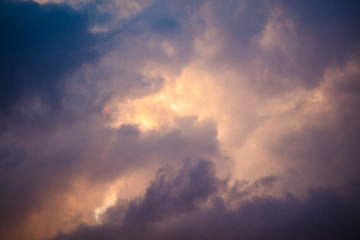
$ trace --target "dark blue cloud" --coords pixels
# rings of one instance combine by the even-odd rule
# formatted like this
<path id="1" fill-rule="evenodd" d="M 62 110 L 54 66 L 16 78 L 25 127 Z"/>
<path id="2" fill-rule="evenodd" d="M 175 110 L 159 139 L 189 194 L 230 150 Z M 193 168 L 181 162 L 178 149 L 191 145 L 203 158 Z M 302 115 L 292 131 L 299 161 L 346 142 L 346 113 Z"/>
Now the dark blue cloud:
<path id="1" fill-rule="evenodd" d="M 66 5 L 52 4 L 39 5 L 33 2 L 5 1 L 0 1 L 0 76 L 0 114 L 8 114 L 13 105 L 25 97 L 37 97 L 52 108 L 61 108 L 62 79 L 85 62 L 89 62 L 96 59 L 96 54 L 94 49 L 95 43 L 95 37 L 88 31 L 90 22 L 85 12 L 77 11 Z"/>
<path id="2" fill-rule="evenodd" d="M 152 23 L 152 27 L 153 31 L 160 33 L 173 33 L 180 29 L 180 25 L 179 24 L 174 18 L 170 17 L 164 17 L 157 19 Z"/>
<path id="3" fill-rule="evenodd" d="M 360 10 L 360 5 L 359 1 L 347 0 L 349 1 L 339 1 L 333 0 L 331 1 L 321 0 L 319 1 L 282 1 L 282 5 L 289 16 L 295 21 L 297 34 L 302 37 L 305 45 L 302 52 L 299 53 L 297 63 L 304 68 L 306 73 L 302 78 L 308 86 L 312 86 L 318 82 L 318 78 L 322 75 L 325 68 L 330 64 L 338 64 L 342 65 L 348 60 L 354 58 L 359 59 L 360 47 L 359 48 L 360 36 L 360 15 L 358 14 Z"/>

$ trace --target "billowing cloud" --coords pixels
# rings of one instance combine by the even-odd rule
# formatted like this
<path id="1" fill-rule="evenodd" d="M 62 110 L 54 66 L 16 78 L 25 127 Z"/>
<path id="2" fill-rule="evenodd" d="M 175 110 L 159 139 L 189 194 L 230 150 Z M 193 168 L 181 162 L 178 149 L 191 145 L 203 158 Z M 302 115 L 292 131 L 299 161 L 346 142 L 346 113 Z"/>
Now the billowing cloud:
<path id="1" fill-rule="evenodd" d="M 101 238 L 112 239 L 196 239 L 200 238 L 209 239 L 236 239 L 240 236 L 245 239 L 290 239 L 314 239 L 325 238 L 329 239 L 348 238 L 354 238 L 359 235 L 356 225 L 356 217 L 359 213 L 359 204 L 353 199 L 349 201 L 345 201 L 329 190 L 319 189 L 310 189 L 307 200 L 300 200 L 290 194 L 281 199 L 269 197 L 256 197 L 243 201 L 237 208 L 228 208 L 228 204 L 242 193 L 237 183 L 232 187 L 226 185 L 226 181 L 217 178 L 214 174 L 214 166 L 211 162 L 204 160 L 191 161 L 187 161 L 182 168 L 175 172 L 169 168 L 159 170 L 143 196 L 128 202 L 120 201 L 113 207 L 109 209 L 102 225 L 92 227 L 82 226 L 70 235 L 60 234 L 54 239 L 97 239 Z M 261 178 L 252 186 L 246 183 L 239 184 L 244 188 L 249 189 L 253 192 L 259 188 L 268 188 L 270 183 L 274 181 L 273 177 Z M 222 191 L 227 191 L 227 194 L 217 195 Z"/>
<path id="2" fill-rule="evenodd" d="M 0 190 L 0 239 L 11 239 L 239 239 L 323 239 L 350 238 L 356 234 L 356 219 L 360 216 L 358 203 L 359 163 L 359 81 L 360 77 L 359 38 L 359 4 L 355 1 L 251 1 L 247 0 L 203 1 L 124 0 L 96 1 L 39 0 L 35 1 L 4 1 L 0 3 Z"/>

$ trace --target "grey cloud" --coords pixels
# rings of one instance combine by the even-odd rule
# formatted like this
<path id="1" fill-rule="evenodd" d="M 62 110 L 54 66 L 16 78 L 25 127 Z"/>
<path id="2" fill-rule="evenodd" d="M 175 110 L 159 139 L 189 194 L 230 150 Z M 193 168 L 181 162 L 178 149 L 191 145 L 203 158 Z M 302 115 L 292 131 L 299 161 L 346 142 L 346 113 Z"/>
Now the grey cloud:
<path id="1" fill-rule="evenodd" d="M 125 227 L 132 226 L 136 228 L 150 224 L 178 214 L 186 213 L 195 209 L 198 203 L 200 203 L 217 190 L 218 181 L 214 176 L 214 166 L 208 161 L 201 160 L 193 164 L 191 161 L 186 162 L 185 166 L 178 172 L 174 172 L 166 168 L 160 169 L 157 173 L 155 179 L 147 189 L 143 198 L 139 201 L 133 201 L 129 206 L 125 214 L 123 223 Z"/>
<path id="2" fill-rule="evenodd" d="M 306 89 L 315 88 L 324 81 L 323 73 L 331 64 L 342 65 L 349 59 L 358 60 L 358 4 L 352 1 L 344 3 L 333 1 L 308 2 L 221 1 L 155 1 L 137 14 L 119 22 L 119 27 L 104 34 L 103 38 L 88 31 L 94 22 L 106 25 L 112 16 L 105 14 L 94 20 L 92 14 L 98 14 L 85 9 L 76 10 L 61 4 L 40 5 L 33 2 L 0 2 L 0 32 L 3 37 L 0 41 L 0 114 L 0 193 L 0 237 L 8 239 L 32 238 L 21 233 L 23 223 L 33 214 L 51 205 L 57 215 L 66 204 L 54 198 L 74 192 L 73 182 L 82 177 L 89 184 L 105 184 L 143 167 L 159 167 L 170 164 L 177 167 L 186 158 L 222 159 L 215 122 L 199 121 L 193 118 L 178 118 L 172 128 L 141 132 L 137 125 L 123 125 L 118 129 L 104 127 L 105 122 L 100 113 L 105 105 L 113 99 L 135 99 L 158 91 L 165 80 L 162 76 L 148 77 L 142 72 L 148 63 L 157 64 L 177 78 L 192 59 L 194 39 L 205 31 L 207 24 L 219 30 L 218 40 L 223 44 L 219 54 L 206 60 L 207 66 L 213 70 L 235 69 L 242 75 L 235 81 L 246 81 L 250 91 L 265 101 L 270 97 L 278 96 L 300 86 Z M 360 172 L 358 144 L 359 140 L 359 76 L 355 74 L 335 83 L 326 93 L 334 109 L 335 123 L 314 126 L 313 119 L 303 127 L 302 132 L 289 132 L 274 141 L 269 148 L 279 161 L 289 168 L 289 175 L 297 171 L 301 177 L 285 179 L 291 181 L 314 181 L 316 185 L 338 184 L 334 191 L 321 189 L 312 190 L 304 201 L 289 194 L 281 199 L 266 196 L 267 190 L 283 179 L 273 176 L 263 177 L 252 183 L 239 181 L 229 187 L 224 180 L 216 178 L 214 165 L 206 160 L 190 161 L 178 171 L 165 168 L 159 171 L 144 194 L 135 200 L 119 202 L 104 215 L 103 224 L 95 227 L 83 225 L 72 233 L 58 235 L 57 239 L 238 239 L 316 239 L 349 238 L 358 234 L 356 224 L 360 215 L 358 189 L 352 188 L 347 190 L 350 197 L 346 199 L 339 195 L 346 182 L 357 181 Z M 279 6 L 283 10 L 275 18 L 282 42 L 266 50 L 262 49 L 258 41 L 267 24 Z M 161 42 L 169 43 L 174 51 L 172 56 L 162 49 Z M 202 19 L 200 11 L 210 10 L 210 20 Z M 249 121 L 258 124 L 255 113 L 251 110 Z M 294 24 L 293 29 L 287 25 L 287 20 Z M 227 204 L 237 207 L 228 210 Z"/>
<path id="3" fill-rule="evenodd" d="M 159 166 L 166 164 L 178 165 L 186 157 L 212 157 L 218 154 L 218 144 L 216 138 L 217 133 L 215 127 L 212 123 L 200 123 L 187 119 L 169 131 L 154 131 L 147 133 L 139 132 L 136 126 L 123 126 L 119 130 L 95 127 L 97 122 L 93 120 L 86 123 L 60 127 L 49 134 L 40 136 L 30 144 L 26 139 L 13 139 L 13 144 L 4 145 L 0 152 L 2 156 L 0 178 L 2 184 L 0 188 L 2 194 L 0 198 L 1 226 L 2 236 L 11 240 L 11 236 L 26 237 L 20 232 L 14 235 L 14 228 L 21 227 L 31 214 L 45 208 L 49 202 L 55 205 L 60 210 L 68 204 L 54 200 L 73 191 L 75 182 L 80 178 L 90 184 L 97 185 L 106 184 L 120 177 L 133 172 L 140 167 Z M 61 214 L 54 210 L 53 214 Z"/>
<path id="4" fill-rule="evenodd" d="M 111 142 L 111 147 L 107 154 L 106 164 L 103 164 L 104 159 L 99 159 L 99 164 L 96 168 L 88 169 L 92 180 L 99 178 L 112 179 L 124 172 L 132 171 L 140 166 L 160 166 L 164 164 L 169 163 L 177 165 L 184 159 L 190 157 L 215 157 L 220 154 L 218 142 L 216 138 L 217 136 L 216 126 L 211 122 L 203 122 L 197 123 L 197 120 L 191 119 L 180 119 L 178 124 L 168 131 L 152 131 L 140 133 L 136 126 L 124 125 L 120 127 L 115 136 L 115 141 Z"/>
<path id="5" fill-rule="evenodd" d="M 213 208 L 203 213 L 197 214 L 178 222 L 179 225 L 174 225 L 160 237 L 154 239 L 196 239 L 200 238 L 205 239 L 237 239 L 240 237 L 244 239 L 317 239 L 321 238 L 332 239 L 347 238 L 355 240 L 359 233 L 356 227 L 356 219 L 359 214 L 359 207 L 356 201 L 349 204 L 345 202 L 330 191 L 318 189 L 310 191 L 308 200 L 301 200 L 297 199 L 291 195 L 282 200 L 267 198 L 255 198 L 241 204 L 239 208 L 234 211 L 230 211 L 225 208 L 221 199 L 218 199 L 214 204 Z"/>
<path id="6" fill-rule="evenodd" d="M 111 181 L 143 164 L 161 164 L 172 160 L 175 165 L 184 158 L 191 156 L 210 156 L 217 153 L 216 127 L 212 124 L 195 124 L 196 120 L 185 120 L 169 132 L 156 131 L 143 135 L 138 133 L 137 127 L 123 126 L 119 131 L 102 126 L 104 122 L 99 113 L 104 105 L 115 95 L 125 98 L 137 98 L 158 90 L 163 81 L 162 77 L 147 78 L 139 71 L 148 60 L 156 60 L 180 71 L 191 55 L 192 29 L 182 25 L 181 20 L 166 13 L 166 8 L 158 10 L 153 7 L 127 20 L 120 32 L 113 29 L 103 35 L 89 32 L 91 25 L 103 20 L 94 12 L 97 7 L 85 5 L 77 10 L 63 4 L 47 4 L 41 5 L 34 2 L 6 1 L 1 3 L 0 30 L 3 37 L 1 41 L 1 97 L 0 110 L 4 113 L 0 119 L 1 136 L 0 141 L 0 172 L 1 186 L 0 209 L 1 237 L 9 239 L 30 237 L 19 231 L 32 214 L 41 211 L 50 203 L 56 205 L 60 212 L 65 203 L 57 202 L 55 197 L 65 195 L 74 189 L 73 182 L 82 177 L 95 184 Z M 169 58 L 161 48 L 152 49 L 143 42 L 151 38 L 156 41 L 169 40 L 178 52 L 177 57 Z M 148 26 L 135 34 L 130 31 L 136 28 L 136 24 Z M 173 36 L 180 32 L 185 33 L 178 39 Z M 165 1 L 159 4 L 166 6 Z"/>
<path id="7" fill-rule="evenodd" d="M 225 68 L 230 66 L 235 69 L 239 69 L 239 74 L 246 77 L 246 82 L 259 94 L 263 97 L 273 97 L 299 87 L 310 89 L 316 87 L 322 80 L 323 73 L 329 66 L 336 65 L 342 66 L 351 59 L 359 59 L 359 32 L 358 25 L 353 23 L 359 22 L 358 16 L 359 4 L 355 1 L 340 2 L 336 1 L 320 1 L 315 3 L 307 1 L 298 2 L 294 1 L 226 1 L 226 3 L 219 3 L 215 2 L 209 3 L 212 24 L 219 30 L 219 38 L 222 43 L 221 52 L 213 58 L 208 59 L 211 65 L 217 68 Z M 261 44 L 261 39 L 267 30 L 273 33 L 270 46 L 264 48 Z"/>
<path id="8" fill-rule="evenodd" d="M 324 91 L 324 96 L 331 106 L 331 110 L 313 117 L 312 121 L 306 121 L 301 132 L 291 130 L 280 137 L 270 144 L 270 151 L 276 156 L 279 161 L 288 166 L 289 170 L 288 174 L 297 179 L 296 182 L 305 177 L 305 181 L 309 181 L 316 185 L 332 187 L 342 187 L 344 183 L 355 181 L 359 178 L 360 166 L 358 159 L 360 158 L 360 153 L 357 143 L 359 142 L 360 128 L 358 123 L 360 120 L 359 103 L 360 105 L 359 84 L 360 76 L 358 72 L 353 73 L 343 69 L 343 75 L 333 72 L 327 75 L 327 80 L 332 84 L 328 84 Z"/>
<path id="9" fill-rule="evenodd" d="M 360 212 L 357 195 L 350 198 L 343 198 L 326 189 L 310 189 L 306 199 L 302 200 L 290 194 L 286 194 L 283 198 L 263 197 L 253 197 L 243 201 L 234 209 L 226 208 L 227 197 L 222 198 L 217 193 L 231 186 L 226 185 L 226 181 L 221 180 L 214 175 L 214 166 L 208 161 L 200 160 L 187 165 L 176 172 L 168 169 L 161 169 L 142 197 L 127 203 L 120 202 L 117 206 L 109 209 L 103 224 L 95 227 L 83 226 L 70 234 L 60 234 L 54 239 L 96 239 L 101 238 L 109 240 L 114 239 L 214 239 L 236 239 L 240 237 L 244 239 L 317 239 L 321 238 L 332 239 L 342 238 L 353 239 L 360 235 L 356 225 L 356 220 L 359 216 Z M 274 181 L 274 176 L 258 180 L 254 185 L 270 183 Z M 206 207 L 196 207 L 205 204 L 205 200 L 209 201 Z"/>
<path id="10" fill-rule="evenodd" d="M 285 11 L 295 20 L 297 34 L 303 39 L 304 48 L 297 56 L 297 62 L 301 67 L 304 74 L 302 78 L 306 85 L 315 86 L 321 78 L 323 72 L 329 65 L 334 64 L 344 65 L 351 58 L 359 58 L 359 47 L 358 43 L 360 39 L 359 28 L 358 24 L 353 24 L 360 21 L 358 13 L 360 6 L 357 1 L 318 1 L 315 3 L 308 1 L 297 2 L 295 1 L 282 1 Z"/>
<path id="11" fill-rule="evenodd" d="M 215 177 L 214 173 L 215 169 L 213 164 L 206 160 L 191 160 L 187 160 L 182 168 L 176 171 L 168 167 L 159 169 L 154 179 L 150 184 L 143 197 L 134 200 L 129 203 L 125 209 L 122 202 L 108 210 L 104 219 L 105 227 L 81 227 L 74 233 L 70 235 L 59 234 L 56 239 L 96 239 L 100 237 L 108 239 L 123 238 L 129 239 L 138 238 L 146 238 L 147 233 L 152 231 L 152 227 L 155 223 L 163 221 L 198 209 L 199 205 L 208 199 L 208 197 L 216 193 L 218 188 L 221 184 L 221 181 Z M 119 215 L 119 209 L 125 212 Z"/>
<path id="12" fill-rule="evenodd" d="M 278 179 L 277 177 L 272 175 L 273 176 L 268 176 L 257 179 L 254 183 L 250 183 L 247 181 L 243 180 L 243 181 L 236 180 L 234 184 L 229 188 L 228 196 L 229 200 L 227 201 L 237 204 L 238 202 L 248 198 L 253 197 L 254 194 L 259 194 L 262 190 L 266 190 L 270 188 L 275 184 Z"/>

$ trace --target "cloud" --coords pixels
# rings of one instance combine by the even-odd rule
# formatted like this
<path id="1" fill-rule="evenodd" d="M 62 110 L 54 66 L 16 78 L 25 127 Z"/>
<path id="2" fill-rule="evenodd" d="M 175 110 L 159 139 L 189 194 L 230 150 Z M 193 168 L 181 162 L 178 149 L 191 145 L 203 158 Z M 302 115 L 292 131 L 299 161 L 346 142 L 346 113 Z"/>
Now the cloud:
<path id="1" fill-rule="evenodd" d="M 61 107 L 62 79 L 82 64 L 88 62 L 93 62 L 97 56 L 94 48 L 95 38 L 88 30 L 89 26 L 89 19 L 85 12 L 77 11 L 65 5 L 45 5 L 41 6 L 32 2 L 13 2 L 3 1 L 1 4 L 1 25 L 0 29 L 2 37 L 0 42 L 1 50 L 1 92 L 0 109 L 3 114 L 8 114 L 14 104 L 26 97 L 30 98 L 37 97 L 51 108 L 57 107 Z"/>
<path id="2" fill-rule="evenodd" d="M 325 103 L 325 107 L 321 111 L 313 113 L 310 107 L 302 106 L 297 113 L 304 112 L 298 118 L 304 121 L 301 131 L 295 129 L 280 135 L 270 146 L 271 151 L 276 154 L 277 158 L 289 167 L 295 176 L 302 178 L 305 174 L 308 177 L 304 181 L 331 186 L 336 188 L 347 182 L 352 182 L 358 179 L 358 172 L 359 168 L 358 161 L 359 152 L 353 143 L 358 141 L 359 127 L 355 123 L 359 117 L 357 107 L 359 103 L 359 96 L 356 89 L 360 78 L 357 64 L 349 63 L 343 68 L 331 68 L 326 71 L 323 81 L 318 90 L 320 99 L 313 101 L 313 107 L 320 106 Z"/>
<path id="3" fill-rule="evenodd" d="M 207 198 L 217 191 L 218 186 L 222 183 L 214 176 L 214 166 L 211 162 L 204 160 L 188 160 L 181 169 L 175 171 L 170 168 L 162 168 L 158 170 L 155 179 L 153 180 L 143 196 L 128 203 L 126 207 L 123 206 L 124 203 L 120 201 L 117 205 L 111 208 L 107 211 L 103 221 L 105 226 L 103 229 L 96 227 L 92 228 L 82 227 L 72 235 L 67 236 L 60 234 L 58 239 L 69 238 L 76 238 L 80 239 L 89 237 L 95 239 L 105 233 L 108 239 L 123 237 L 127 238 L 146 237 L 145 232 L 150 231 L 154 223 L 163 221 L 169 218 L 175 217 L 179 214 L 181 215 L 199 208 L 200 204 L 207 200 Z M 121 215 L 123 215 L 123 219 L 120 219 Z M 125 208 L 125 212 L 121 213 Z"/>
<path id="4" fill-rule="evenodd" d="M 154 28 L 143 29 L 137 33 L 141 35 L 137 45 L 132 40 L 132 33 L 117 33 L 111 38 L 114 31 L 102 35 L 90 31 L 99 13 L 94 13 L 91 5 L 75 9 L 65 4 L 46 4 L 42 5 L 32 2 L 2 2 L 1 22 L 2 26 L 1 63 L 2 84 L 1 111 L 4 113 L 1 118 L 1 181 L 5 184 L 1 185 L 1 237 L 9 239 L 24 238 L 34 239 L 48 237 L 61 229 L 69 231 L 81 223 L 85 222 L 90 224 L 94 222 L 94 209 L 100 205 L 106 191 L 99 191 L 100 186 L 107 187 L 115 180 L 140 168 L 143 163 L 152 168 L 164 163 L 166 156 L 175 162 L 192 155 L 210 155 L 217 151 L 216 130 L 211 123 L 198 124 L 195 119 L 184 120 L 173 129 L 159 132 L 140 133 L 132 137 L 123 132 L 126 127 L 138 132 L 137 126 L 124 126 L 119 129 L 107 127 L 102 118 L 102 108 L 114 96 L 138 98 L 157 90 L 162 81 L 161 77 L 146 76 L 138 70 L 148 58 L 153 57 L 164 49 L 143 48 L 141 38 L 146 38 Z M 125 64 L 116 69 L 117 59 L 132 58 L 139 45 L 148 52 L 147 56 L 135 58 L 134 64 L 123 60 Z M 150 20 L 156 29 L 158 19 L 149 15 L 140 17 L 124 30 L 128 31 Z M 169 30 L 173 20 L 164 18 L 168 23 L 156 30 L 155 38 Z M 120 35 L 124 40 L 120 50 L 114 54 L 109 53 L 109 41 L 117 47 Z M 83 204 L 79 203 L 87 194 L 95 200 Z M 113 89 L 110 93 L 105 89 Z M 179 148 L 172 144 L 180 144 Z M 130 50 L 125 49 L 132 45 Z"/>
<path id="5" fill-rule="evenodd" d="M 54 239 L 97 239 L 103 237 L 110 240 L 119 238 L 132 239 L 196 239 L 200 238 L 209 239 L 236 239 L 240 236 L 245 239 L 262 239 L 266 238 L 277 239 L 317 239 L 321 238 L 336 239 L 340 237 L 348 237 L 352 238 L 359 235 L 355 219 L 359 212 L 359 206 L 354 197 L 349 201 L 340 198 L 330 190 L 322 189 L 310 189 L 307 200 L 300 200 L 290 194 L 283 198 L 279 199 L 268 196 L 264 197 L 253 197 L 240 203 L 235 209 L 230 209 L 226 206 L 230 196 L 218 197 L 218 193 L 228 187 L 225 181 L 215 177 L 214 164 L 205 160 L 186 162 L 184 166 L 175 172 L 170 169 L 160 169 L 143 196 L 128 203 L 120 202 L 115 206 L 109 209 L 102 225 L 92 227 L 82 226 L 71 234 L 60 234 Z M 273 177 L 258 180 L 255 185 L 268 183 L 273 181 Z"/>
<path id="6" fill-rule="evenodd" d="M 310 2 L 282 1 L 170 1 L 157 0 L 93 1 L 7 1 L 0 3 L 0 61 L 0 183 L 0 238 L 9 239 L 167 239 L 237 239 L 241 237 L 248 239 L 330 238 L 356 233 L 353 223 L 359 214 L 358 207 L 359 153 L 357 145 L 359 133 L 359 86 L 358 4 L 353 1 L 342 3 L 331 1 Z"/>
<path id="7" fill-rule="evenodd" d="M 119 129 L 93 128 L 94 124 L 89 124 L 60 127 L 55 131 L 45 135 L 30 143 L 18 140 L 7 146 L 2 146 L 1 153 L 5 158 L 1 163 L 2 174 L 1 179 L 4 184 L 0 188 L 3 193 L 0 199 L 1 203 L 1 221 L 6 223 L 2 231 L 5 237 L 24 237 L 33 234 L 34 238 L 44 237 L 57 232 L 59 228 L 69 231 L 81 223 L 94 224 L 94 209 L 98 208 L 106 193 L 107 187 L 118 180 L 126 182 L 128 177 L 135 177 L 134 182 L 128 182 L 138 186 L 140 191 L 155 169 L 168 164 L 176 166 L 180 164 L 183 159 L 190 157 L 212 157 L 218 155 L 218 145 L 216 139 L 216 131 L 211 123 L 204 122 L 200 123 L 194 120 L 183 120 L 177 127 L 165 132 L 152 131 L 143 133 L 135 126 L 123 126 Z M 41 228 L 43 224 L 42 219 L 48 217 L 53 227 Z M 81 204 L 84 197 L 95 199 Z M 14 233 L 19 228 L 23 229 L 21 233 Z M 39 218 L 33 217 L 39 214 Z"/>

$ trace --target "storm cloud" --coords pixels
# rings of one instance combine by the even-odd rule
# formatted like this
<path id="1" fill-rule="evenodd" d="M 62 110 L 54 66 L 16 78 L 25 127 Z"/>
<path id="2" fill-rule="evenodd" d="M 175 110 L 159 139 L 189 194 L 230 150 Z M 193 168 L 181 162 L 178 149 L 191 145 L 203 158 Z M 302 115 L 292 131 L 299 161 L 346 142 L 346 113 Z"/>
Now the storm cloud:
<path id="1" fill-rule="evenodd" d="M 204 1 L 126 0 L 122 1 L 70 0 L 48 0 L 22 1 L 0 2 L 0 239 L 21 239 L 110 239 L 352 239 L 358 238 L 360 164 L 358 143 L 360 134 L 360 54 L 359 3 L 355 1 L 252 1 L 248 0 Z"/>
<path id="2" fill-rule="evenodd" d="M 77 11 L 66 5 L 55 5 L 51 4 L 43 6 L 32 2 L 6 1 L 2 1 L 1 6 L 1 24 L 0 29 L 2 37 L 0 45 L 1 47 L 1 94 L 0 106 L 2 115 L 9 114 L 15 104 L 25 98 L 39 98 L 39 101 L 44 101 L 51 108 L 55 108 L 54 112 L 61 107 L 62 79 L 85 62 L 95 61 L 97 55 L 94 48 L 95 40 L 95 36 L 88 32 L 89 22 L 89 17 L 85 12 Z"/>
<path id="3" fill-rule="evenodd" d="M 237 207 L 233 209 L 229 209 L 226 204 L 234 198 L 234 186 L 228 186 L 226 180 L 217 178 L 214 174 L 214 166 L 211 162 L 204 160 L 187 161 L 182 168 L 174 172 L 170 169 L 160 169 L 142 197 L 133 200 L 127 203 L 121 202 L 109 209 L 102 225 L 94 227 L 82 226 L 72 234 L 68 235 L 60 234 L 54 239 L 98 239 L 103 238 L 110 239 L 197 239 L 201 238 L 208 239 L 259 239 L 317 239 L 321 238 L 332 239 L 346 238 L 355 240 L 359 235 L 356 225 L 359 213 L 358 194 L 349 200 L 340 198 L 330 190 L 324 189 L 310 189 L 307 200 L 301 200 L 290 194 L 280 199 L 269 196 L 261 197 L 253 197 L 244 201 Z M 256 183 L 257 187 L 270 187 L 265 184 L 271 182 L 273 178 L 263 178 Z M 217 194 L 222 191 L 232 189 L 221 197 Z M 243 183 L 243 187 L 250 188 L 249 184 Z M 207 207 L 200 206 L 206 203 Z"/>

